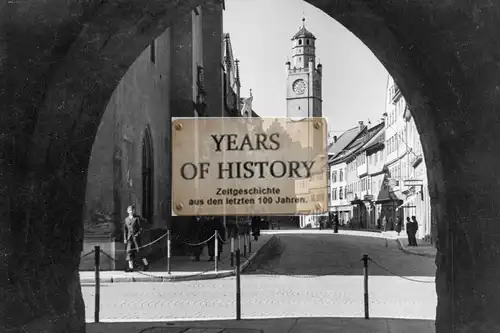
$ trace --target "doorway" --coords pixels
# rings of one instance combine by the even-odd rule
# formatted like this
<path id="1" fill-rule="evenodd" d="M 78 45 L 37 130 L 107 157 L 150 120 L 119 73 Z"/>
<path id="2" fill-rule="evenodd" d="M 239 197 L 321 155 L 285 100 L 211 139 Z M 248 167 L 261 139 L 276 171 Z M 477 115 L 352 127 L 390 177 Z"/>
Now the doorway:
<path id="1" fill-rule="evenodd" d="M 154 155 L 151 132 L 149 127 L 147 127 L 144 134 L 142 142 L 142 213 L 142 217 L 144 218 L 151 224 L 153 223 L 154 213 Z"/>

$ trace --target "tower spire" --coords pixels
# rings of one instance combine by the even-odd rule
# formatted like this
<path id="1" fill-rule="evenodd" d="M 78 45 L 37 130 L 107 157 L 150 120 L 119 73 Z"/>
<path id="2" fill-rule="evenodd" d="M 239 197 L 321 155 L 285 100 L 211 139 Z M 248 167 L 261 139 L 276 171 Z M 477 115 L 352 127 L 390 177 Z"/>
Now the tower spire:
<path id="1" fill-rule="evenodd" d="M 237 59 L 235 60 L 236 72 L 236 79 L 239 84 L 240 82 L 240 78 L 239 63 L 239 59 Z"/>

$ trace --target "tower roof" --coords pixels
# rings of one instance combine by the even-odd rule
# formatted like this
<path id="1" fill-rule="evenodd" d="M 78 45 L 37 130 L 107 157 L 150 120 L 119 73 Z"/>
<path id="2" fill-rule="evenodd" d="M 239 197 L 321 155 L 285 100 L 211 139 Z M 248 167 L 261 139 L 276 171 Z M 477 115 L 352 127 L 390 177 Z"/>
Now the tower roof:
<path id="1" fill-rule="evenodd" d="M 316 37 L 310 32 L 305 28 L 305 18 L 303 18 L 302 21 L 303 21 L 303 25 L 300 29 L 292 38 L 292 40 L 294 40 L 300 38 L 309 38 L 316 39 Z"/>

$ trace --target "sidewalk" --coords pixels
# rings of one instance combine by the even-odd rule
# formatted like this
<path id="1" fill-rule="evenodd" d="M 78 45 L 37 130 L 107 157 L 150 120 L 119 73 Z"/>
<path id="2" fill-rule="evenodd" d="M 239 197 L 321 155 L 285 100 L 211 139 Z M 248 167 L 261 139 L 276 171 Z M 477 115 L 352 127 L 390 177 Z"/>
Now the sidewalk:
<path id="1" fill-rule="evenodd" d="M 280 319 L 251 319 L 238 321 L 234 320 L 164 323 L 160 322 L 108 323 L 88 323 L 86 327 L 86 333 L 108 333 L 112 332 L 129 333 L 198 333 L 202 332 L 207 333 L 281 333 L 286 332 L 297 333 L 301 332 L 308 333 L 324 333 L 328 332 L 359 333 L 435 333 L 434 321 L 427 320 L 375 318 L 367 320 L 363 318 L 284 318 Z"/>
<path id="2" fill-rule="evenodd" d="M 404 252 L 410 254 L 423 256 L 432 258 L 436 257 L 437 250 L 435 246 L 429 243 L 425 243 L 421 240 L 417 240 L 418 246 L 416 247 L 409 247 L 407 237 L 401 235 L 396 238 L 396 242 L 397 242 L 400 249 Z"/>
<path id="3" fill-rule="evenodd" d="M 131 282 L 157 282 L 180 281 L 209 279 L 233 276 L 235 273 L 235 268 L 231 267 L 230 256 L 230 245 L 228 241 L 224 246 L 218 266 L 217 273 L 214 268 L 215 263 L 207 261 L 208 258 L 206 246 L 204 250 L 200 261 L 193 261 L 191 256 L 171 257 L 171 273 L 168 275 L 167 263 L 167 259 L 165 258 L 150 264 L 148 272 L 136 271 L 129 273 L 122 271 L 104 271 L 100 272 L 100 279 L 101 283 Z M 243 256 L 243 242 L 241 239 L 241 256 L 240 269 L 243 271 L 257 255 L 263 253 L 272 244 L 273 235 L 268 235 L 262 234 L 257 242 L 252 240 L 251 247 L 252 252 L 247 251 L 246 257 Z M 91 271 L 80 271 L 80 280 L 81 284 L 91 284 L 95 283 L 95 272 Z M 235 249 L 239 245 L 235 242 Z"/>

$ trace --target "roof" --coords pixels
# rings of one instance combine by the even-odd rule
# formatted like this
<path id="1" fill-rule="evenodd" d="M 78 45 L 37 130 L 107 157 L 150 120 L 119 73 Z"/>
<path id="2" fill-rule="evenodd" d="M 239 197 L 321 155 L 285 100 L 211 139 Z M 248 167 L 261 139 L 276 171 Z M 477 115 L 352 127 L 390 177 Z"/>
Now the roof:
<path id="1" fill-rule="evenodd" d="M 292 40 L 294 40 L 300 38 L 309 38 L 316 39 L 316 37 L 309 31 L 305 28 L 305 25 L 303 25 L 300 29 L 292 38 Z M 304 23 L 304 18 L 303 21 Z"/>
<path id="2" fill-rule="evenodd" d="M 373 137 L 364 145 L 363 149 L 366 150 L 367 150 L 379 144 L 380 143 L 384 143 L 385 141 L 384 131 L 379 131 L 377 134 L 373 135 Z"/>
<path id="3" fill-rule="evenodd" d="M 355 138 L 359 133 L 359 127 L 357 126 L 343 132 L 340 137 L 338 137 L 336 142 L 332 143 L 328 148 L 328 154 L 329 156 L 334 157 L 346 147 L 351 141 L 355 139 Z"/>
<path id="4" fill-rule="evenodd" d="M 370 128 L 364 127 L 363 131 L 359 132 L 355 139 L 350 142 L 346 147 L 330 160 L 330 163 L 337 163 L 346 159 L 352 156 L 357 152 L 363 148 L 364 148 L 366 144 L 380 132 L 384 127 L 384 123 L 380 123 Z"/>

